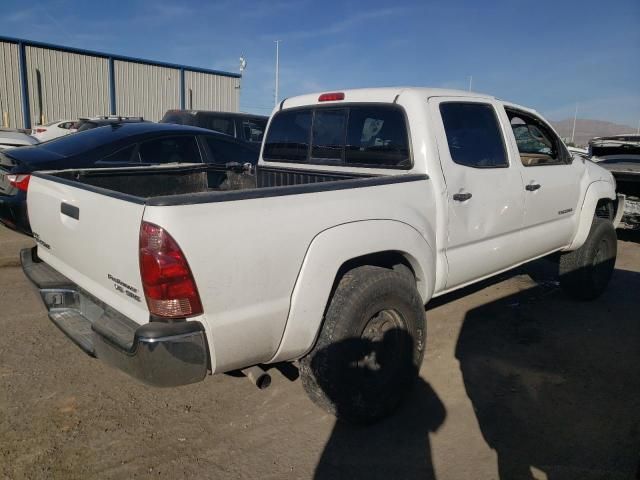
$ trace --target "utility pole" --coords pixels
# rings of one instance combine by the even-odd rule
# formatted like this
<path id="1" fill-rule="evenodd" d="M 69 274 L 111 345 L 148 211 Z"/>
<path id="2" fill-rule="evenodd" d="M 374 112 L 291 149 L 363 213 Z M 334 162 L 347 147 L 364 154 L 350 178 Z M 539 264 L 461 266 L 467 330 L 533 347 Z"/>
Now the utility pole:
<path id="1" fill-rule="evenodd" d="M 276 47 L 276 56 L 275 79 L 275 105 L 277 106 L 279 98 L 279 44 L 282 40 L 277 40 L 275 41 Z"/>
<path id="2" fill-rule="evenodd" d="M 638 122 L 638 126 L 637 130 L 636 135 L 640 135 L 640 119 Z"/>
<path id="3" fill-rule="evenodd" d="M 574 138 L 575 140 L 575 133 L 577 117 L 578 105 L 576 102 L 576 104 L 574 116 L 572 134 L 571 139 L 571 143 L 575 145 Z"/>
<path id="4" fill-rule="evenodd" d="M 473 78 L 471 74 L 469 77 L 469 86 L 468 90 L 471 91 L 472 87 L 472 80 Z"/>

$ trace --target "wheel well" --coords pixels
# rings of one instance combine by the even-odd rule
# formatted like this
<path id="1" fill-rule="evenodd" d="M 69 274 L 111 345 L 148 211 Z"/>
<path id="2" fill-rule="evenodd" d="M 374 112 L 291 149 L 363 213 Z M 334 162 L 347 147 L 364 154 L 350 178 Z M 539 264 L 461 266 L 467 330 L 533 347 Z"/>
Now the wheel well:
<path id="1" fill-rule="evenodd" d="M 365 255 L 348 260 L 342 264 L 338 271 L 334 282 L 337 283 L 347 271 L 351 270 L 357 267 L 368 265 L 397 270 L 403 272 L 410 273 L 415 280 L 416 277 L 414 269 L 408 259 L 404 256 L 402 252 L 396 251 L 384 251 Z"/>
<path id="2" fill-rule="evenodd" d="M 341 265 L 336 274 L 334 280 L 329 297 L 329 300 L 332 298 L 338 284 L 346 272 L 358 267 L 367 265 L 396 270 L 403 273 L 410 274 L 413 280 L 417 280 L 414 269 L 409 261 L 403 253 L 398 251 L 384 251 L 364 255 L 347 260 Z M 330 303 L 330 300 L 324 308 L 326 309 Z"/>
<path id="3" fill-rule="evenodd" d="M 594 215 L 597 217 L 613 221 L 615 216 L 616 210 L 614 203 L 614 201 L 608 198 L 601 198 L 597 203 Z"/>

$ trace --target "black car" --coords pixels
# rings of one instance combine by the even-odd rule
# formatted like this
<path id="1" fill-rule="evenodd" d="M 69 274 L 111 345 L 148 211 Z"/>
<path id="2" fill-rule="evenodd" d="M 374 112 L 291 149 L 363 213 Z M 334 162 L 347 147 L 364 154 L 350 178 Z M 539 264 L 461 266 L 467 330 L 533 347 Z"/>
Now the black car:
<path id="1" fill-rule="evenodd" d="M 30 175 L 33 171 L 83 168 L 108 168 L 177 163 L 197 163 L 224 164 L 233 162 L 257 164 L 260 146 L 238 140 L 227 135 L 195 127 L 170 124 L 143 122 L 112 124 L 61 137 L 36 145 L 5 150 L 0 153 L 0 222 L 9 227 L 31 235 L 26 208 L 26 198 Z"/>
<path id="2" fill-rule="evenodd" d="M 195 126 L 227 134 L 234 137 L 251 143 L 260 144 L 266 129 L 267 122 L 269 117 L 242 113 L 221 112 L 213 111 L 191 110 L 168 110 L 165 114 L 160 123 L 169 123 Z"/>

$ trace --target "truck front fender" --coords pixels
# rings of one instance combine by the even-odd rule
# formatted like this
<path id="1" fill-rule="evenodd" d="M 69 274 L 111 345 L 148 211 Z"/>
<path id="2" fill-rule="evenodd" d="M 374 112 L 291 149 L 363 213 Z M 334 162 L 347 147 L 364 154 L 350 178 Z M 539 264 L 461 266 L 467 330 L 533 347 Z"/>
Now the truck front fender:
<path id="1" fill-rule="evenodd" d="M 569 251 L 575 250 L 581 247 L 585 242 L 591 228 L 598 201 L 605 198 L 613 200 L 617 200 L 615 190 L 612 184 L 603 180 L 593 181 L 588 187 L 579 214 L 576 233 L 571 244 L 564 250 Z"/>
<path id="2" fill-rule="evenodd" d="M 396 252 L 401 254 L 411 266 L 415 275 L 418 290 L 425 304 L 430 298 L 434 288 L 435 260 L 435 251 L 418 231 L 406 223 L 392 220 L 366 220 L 339 225 L 323 231 L 316 236 L 309 245 L 294 287 L 291 298 L 291 304 L 281 343 L 275 355 L 269 363 L 289 360 L 303 356 L 312 348 L 321 327 L 325 310 L 337 275 L 342 265 L 348 261 L 366 255 L 382 252 Z"/>

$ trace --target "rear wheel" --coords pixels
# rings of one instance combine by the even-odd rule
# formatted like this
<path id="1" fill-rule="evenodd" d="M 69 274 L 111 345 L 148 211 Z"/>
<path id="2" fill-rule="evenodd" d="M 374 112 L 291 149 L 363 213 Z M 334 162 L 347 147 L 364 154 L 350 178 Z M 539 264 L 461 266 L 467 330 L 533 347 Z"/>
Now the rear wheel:
<path id="1" fill-rule="evenodd" d="M 615 230 L 611 222 L 602 218 L 594 217 L 592 226 L 584 245 L 578 249 L 561 255 L 559 269 L 561 286 L 566 293 L 575 298 L 582 300 L 593 300 L 602 294 L 606 288 L 613 272 L 617 253 L 617 238 Z"/>
<path id="2" fill-rule="evenodd" d="M 412 275 L 380 267 L 364 266 L 348 271 L 340 281 L 330 302 L 316 346 L 300 363 L 302 382 L 309 397 L 320 407 L 342 419 L 357 423 L 370 423 L 388 414 L 396 408 L 415 381 L 424 354 L 425 336 L 425 312 Z"/>

